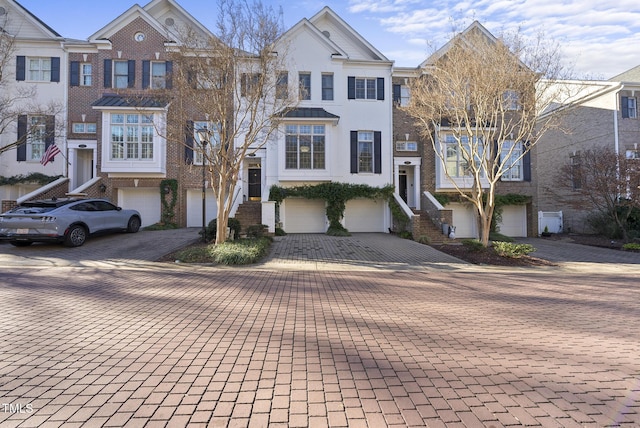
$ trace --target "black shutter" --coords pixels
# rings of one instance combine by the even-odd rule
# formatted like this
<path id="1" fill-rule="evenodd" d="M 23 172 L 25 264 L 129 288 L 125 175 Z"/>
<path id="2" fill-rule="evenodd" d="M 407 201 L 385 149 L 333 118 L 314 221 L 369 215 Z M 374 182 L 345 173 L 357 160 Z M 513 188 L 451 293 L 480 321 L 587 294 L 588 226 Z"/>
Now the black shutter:
<path id="1" fill-rule="evenodd" d="M 172 89 L 172 71 L 173 73 L 172 65 L 173 67 L 172 61 L 167 61 L 166 64 L 166 89 Z"/>
<path id="2" fill-rule="evenodd" d="M 25 56 L 17 56 L 16 61 L 16 80 L 19 81 L 23 81 L 25 80 L 26 72 L 26 60 Z"/>
<path id="3" fill-rule="evenodd" d="M 527 182 L 531 182 L 531 161 L 530 146 L 528 142 L 523 145 L 523 150 L 527 150 L 523 157 L 523 181 Z"/>
<path id="4" fill-rule="evenodd" d="M 111 88 L 112 86 L 112 60 L 108 59 L 104 59 L 104 80 L 103 84 L 104 88 Z"/>
<path id="5" fill-rule="evenodd" d="M 356 98 L 355 81 L 355 77 L 353 76 L 348 76 L 348 99 L 354 99 Z"/>
<path id="6" fill-rule="evenodd" d="M 142 89 L 148 89 L 150 85 L 150 61 L 148 60 L 143 60 L 142 63 Z"/>
<path id="7" fill-rule="evenodd" d="M 55 115 L 47 115 L 45 119 L 45 149 L 54 144 L 55 144 Z"/>
<path id="8" fill-rule="evenodd" d="M 393 102 L 396 104 L 400 104 L 401 100 L 401 85 L 399 84 L 394 84 L 393 87 Z"/>
<path id="9" fill-rule="evenodd" d="M 17 146 L 17 161 L 26 161 L 26 148 L 27 126 L 27 115 L 19 115 L 18 118 L 17 135 L 19 144 Z"/>
<path id="10" fill-rule="evenodd" d="M 50 81 L 53 82 L 60 82 L 60 57 L 52 57 L 50 58 L 51 62 L 51 74 Z"/>
<path id="11" fill-rule="evenodd" d="M 382 174 L 382 161 L 381 140 L 381 131 L 374 131 L 374 173 L 378 174 Z"/>
<path id="12" fill-rule="evenodd" d="M 194 158 L 194 152 L 193 148 L 194 144 L 194 121 L 187 121 L 185 128 L 185 164 L 193 164 Z"/>
<path id="13" fill-rule="evenodd" d="M 135 60 L 129 60 L 128 63 L 128 88 L 133 88 L 135 85 Z"/>
<path id="14" fill-rule="evenodd" d="M 350 157 L 351 155 L 350 161 L 351 159 L 350 165 L 351 173 L 358 173 L 358 131 L 350 131 L 350 144 L 351 150 Z"/>
<path id="15" fill-rule="evenodd" d="M 385 99 L 384 94 L 384 78 L 377 78 L 377 100 L 383 100 Z"/>
<path id="16" fill-rule="evenodd" d="M 70 86 L 79 86 L 80 82 L 80 63 L 77 61 L 71 61 L 70 64 Z"/>
<path id="17" fill-rule="evenodd" d="M 629 118 L 628 97 L 623 96 L 622 95 L 621 100 L 622 118 Z"/>

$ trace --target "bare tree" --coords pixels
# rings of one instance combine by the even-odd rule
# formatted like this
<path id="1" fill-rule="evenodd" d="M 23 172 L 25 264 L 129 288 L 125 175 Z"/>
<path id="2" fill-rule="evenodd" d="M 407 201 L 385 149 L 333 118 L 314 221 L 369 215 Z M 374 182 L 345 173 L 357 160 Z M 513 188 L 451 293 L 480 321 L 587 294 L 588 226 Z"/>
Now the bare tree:
<path id="1" fill-rule="evenodd" d="M 530 43 L 518 32 L 495 38 L 477 23 L 454 37 L 447 46 L 433 55 L 422 76 L 413 80 L 410 86 L 411 100 L 406 109 L 416 120 L 417 126 L 431 143 L 444 175 L 463 199 L 475 206 L 481 243 L 488 245 L 490 228 L 495 206 L 496 187 L 505 173 L 520 164 L 525 156 L 539 140 L 546 130 L 559 124 L 553 117 L 562 113 L 560 109 L 550 110 L 552 104 L 565 96 L 558 91 L 557 79 L 562 71 L 557 47 L 541 37 Z M 538 120 L 543 111 L 547 113 L 547 120 L 540 124 Z"/>
<path id="2" fill-rule="evenodd" d="M 27 114 L 40 116 L 55 115 L 63 111 L 63 105 L 59 102 L 51 101 L 43 105 L 37 102 L 37 89 L 35 85 L 17 85 L 9 81 L 9 75 L 7 71 L 14 64 L 17 47 L 17 38 L 4 29 L 9 27 L 6 14 L 4 25 L 0 25 L 0 136 L 5 135 L 16 123 L 19 115 Z M 28 126 L 25 133 L 20 139 L 0 145 L 0 155 L 26 142 L 28 138 L 33 132 L 37 132 L 36 127 Z M 64 123 L 56 123 L 56 134 L 63 131 Z"/>
<path id="3" fill-rule="evenodd" d="M 613 222 L 625 242 L 629 240 L 629 227 L 628 220 L 634 210 L 640 209 L 640 160 L 627 157 L 623 154 L 618 155 L 613 149 L 606 147 L 595 147 L 577 152 L 571 163 L 563 166 L 559 173 L 559 182 L 565 186 L 572 188 L 575 193 L 592 204 L 593 208 L 605 218 Z"/>
<path id="4" fill-rule="evenodd" d="M 288 84 L 282 73 L 286 69 L 286 47 L 278 41 L 281 31 L 277 16 L 272 9 L 258 1 L 250 3 L 245 0 L 218 0 L 217 33 L 215 37 L 203 37 L 190 28 L 183 33 L 183 41 L 173 56 L 173 72 L 172 107 L 177 117 L 176 124 L 190 123 L 195 120 L 201 129 L 187 129 L 187 134 L 195 132 L 196 137 L 194 142 L 184 138 L 184 127 L 178 126 L 167 130 L 171 141 L 189 145 L 206 166 L 211 187 L 215 193 L 217 208 L 217 225 L 216 244 L 225 242 L 227 222 L 237 194 L 238 181 L 245 157 L 265 145 L 278 128 L 277 116 L 294 106 L 294 99 L 289 95 Z"/>

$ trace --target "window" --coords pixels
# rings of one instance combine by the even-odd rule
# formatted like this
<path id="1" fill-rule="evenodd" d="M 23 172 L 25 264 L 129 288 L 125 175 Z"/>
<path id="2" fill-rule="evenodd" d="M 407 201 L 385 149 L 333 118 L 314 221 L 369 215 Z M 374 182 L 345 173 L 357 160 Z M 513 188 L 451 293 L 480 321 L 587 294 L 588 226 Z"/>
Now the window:
<path id="1" fill-rule="evenodd" d="M 73 133 L 92 133 L 92 134 L 96 133 L 96 123 L 85 123 L 83 122 L 79 123 L 75 122 L 77 123 L 73 123 Z"/>
<path id="2" fill-rule="evenodd" d="M 113 88 L 127 88 L 129 84 L 129 70 L 128 61 L 113 61 Z"/>
<path id="3" fill-rule="evenodd" d="M 42 158 L 46 149 L 46 116 L 29 116 L 28 119 L 27 159 L 31 161 L 40 161 Z"/>
<path id="4" fill-rule="evenodd" d="M 637 105 L 635 97 L 630 97 L 623 96 L 621 98 L 621 102 L 622 118 L 637 118 Z"/>
<path id="5" fill-rule="evenodd" d="M 151 89 L 162 89 L 166 88 L 167 75 L 167 71 L 166 62 L 151 62 Z"/>
<path id="6" fill-rule="evenodd" d="M 92 65 L 89 63 L 82 63 L 80 66 L 80 85 L 83 86 L 91 86 L 92 84 Z"/>
<path id="7" fill-rule="evenodd" d="M 410 96 L 410 89 L 407 85 L 395 84 L 393 86 L 393 91 L 394 103 L 401 106 L 405 107 L 409 104 Z"/>
<path id="8" fill-rule="evenodd" d="M 286 143 L 285 156 L 285 169 L 325 169 L 325 125 L 286 125 L 285 130 L 285 139 Z"/>
<path id="9" fill-rule="evenodd" d="M 368 132 L 359 131 L 358 134 L 358 173 L 373 173 L 373 161 L 374 157 L 373 136 L 373 132 Z"/>
<path id="10" fill-rule="evenodd" d="M 465 177 L 470 176 L 472 172 L 471 157 L 475 155 L 475 162 L 477 165 L 484 152 L 482 145 L 474 138 L 475 144 L 469 144 L 469 138 L 466 136 L 459 136 L 459 142 L 453 134 L 447 134 L 444 138 L 444 151 L 446 171 L 450 177 Z"/>
<path id="11" fill-rule="evenodd" d="M 417 151 L 417 142 L 413 141 L 396 141 L 396 151 Z"/>
<path id="12" fill-rule="evenodd" d="M 512 90 L 508 90 L 503 93 L 503 105 L 505 110 L 515 111 L 520 109 L 519 102 L 519 95 L 517 91 Z"/>
<path id="13" fill-rule="evenodd" d="M 153 115 L 134 114 L 112 113 L 110 117 L 111 135 L 111 147 L 110 156 L 112 160 L 153 160 L 153 146 L 154 132 L 153 119 Z"/>
<path id="14" fill-rule="evenodd" d="M 262 89 L 260 85 L 261 85 L 261 73 L 243 73 L 241 77 L 241 96 L 246 97 L 248 96 L 253 97 L 260 97 Z"/>
<path id="15" fill-rule="evenodd" d="M 285 72 L 279 72 L 277 77 L 276 86 L 276 99 L 288 99 L 288 72 L 284 71 Z"/>
<path id="16" fill-rule="evenodd" d="M 379 100 L 384 100 L 384 78 L 361 78 L 352 76 L 348 76 L 348 99 Z"/>
<path id="17" fill-rule="evenodd" d="M 640 159 L 640 150 L 636 149 L 628 149 L 625 154 L 627 159 Z"/>
<path id="18" fill-rule="evenodd" d="M 299 96 L 301 100 L 311 100 L 311 73 L 299 73 L 299 86 L 300 92 Z"/>
<path id="19" fill-rule="evenodd" d="M 506 171 L 504 173 L 501 178 L 502 181 L 523 181 L 523 147 L 522 142 L 505 141 L 503 144 L 501 156 L 501 163 L 504 162 Z M 510 156 L 509 152 L 513 146 Z"/>
<path id="20" fill-rule="evenodd" d="M 28 80 L 33 81 L 51 81 L 51 58 L 27 58 L 28 70 Z"/>
<path id="21" fill-rule="evenodd" d="M 209 135 L 209 141 L 205 142 L 206 146 L 205 149 L 209 156 L 212 152 L 212 148 L 219 144 L 219 134 L 217 128 L 215 128 L 211 122 L 203 121 L 193 121 L 194 137 L 194 153 L 193 164 L 202 165 L 204 160 L 203 153 L 203 143 L 200 138 L 198 131 L 203 130 L 207 130 Z"/>
<path id="22" fill-rule="evenodd" d="M 329 73 L 322 73 L 322 100 L 334 100 L 334 78 L 333 74 Z"/>

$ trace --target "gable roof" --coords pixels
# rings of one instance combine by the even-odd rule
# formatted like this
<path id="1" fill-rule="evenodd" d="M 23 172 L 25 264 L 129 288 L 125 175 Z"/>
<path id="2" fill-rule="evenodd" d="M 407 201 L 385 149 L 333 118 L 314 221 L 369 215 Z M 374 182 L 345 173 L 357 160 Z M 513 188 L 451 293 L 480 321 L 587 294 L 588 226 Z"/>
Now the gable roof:
<path id="1" fill-rule="evenodd" d="M 476 20 L 464 30 L 456 35 L 443 46 L 431 55 L 419 65 L 419 68 L 427 67 L 436 63 L 441 58 L 459 41 L 464 39 L 468 34 L 474 31 L 478 31 L 496 44 L 499 40 L 481 24 Z"/>
<path id="2" fill-rule="evenodd" d="M 628 70 L 609 79 L 609 81 L 635 82 L 640 82 L 640 65 L 632 68 Z"/>
<path id="3" fill-rule="evenodd" d="M 306 29 L 310 31 L 324 43 L 332 51 L 337 55 L 353 60 L 391 62 L 387 58 L 341 18 L 330 7 L 326 6 L 309 19 L 303 19 L 283 34 L 283 38 L 291 37 L 297 30 Z"/>
<path id="4" fill-rule="evenodd" d="M 25 7 L 15 0 L 6 0 L 9 6 L 12 6 L 23 18 L 25 20 L 36 27 L 46 36 L 50 38 L 60 39 L 63 37 L 47 24 L 30 11 Z M 0 24 L 0 29 L 4 30 L 3 26 Z M 8 12 L 5 16 L 9 15 Z"/>

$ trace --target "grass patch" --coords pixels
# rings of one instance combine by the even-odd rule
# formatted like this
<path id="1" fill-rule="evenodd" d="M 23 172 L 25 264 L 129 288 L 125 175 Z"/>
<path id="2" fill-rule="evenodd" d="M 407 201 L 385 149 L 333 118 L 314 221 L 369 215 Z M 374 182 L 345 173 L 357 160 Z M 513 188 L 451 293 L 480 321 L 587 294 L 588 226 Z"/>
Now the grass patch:
<path id="1" fill-rule="evenodd" d="M 234 241 L 230 241 L 219 245 L 212 244 L 204 246 L 192 247 L 179 251 L 176 255 L 176 259 L 184 263 L 215 263 L 229 265 L 242 265 L 256 263 L 267 254 L 271 244 L 272 239 L 268 237 L 253 239 L 242 239 Z"/>
<path id="2" fill-rule="evenodd" d="M 515 240 L 514 239 L 505 235 L 501 234 L 497 232 L 490 232 L 489 239 L 491 241 L 508 242 L 512 242 Z"/>
<path id="3" fill-rule="evenodd" d="M 627 243 L 622 246 L 623 251 L 624 250 L 627 251 L 631 251 L 640 252 L 640 244 L 638 243 Z"/>
<path id="4" fill-rule="evenodd" d="M 168 230 L 177 229 L 180 227 L 175 223 L 157 223 L 150 225 L 143 228 L 143 230 L 155 231 L 156 230 Z"/>

